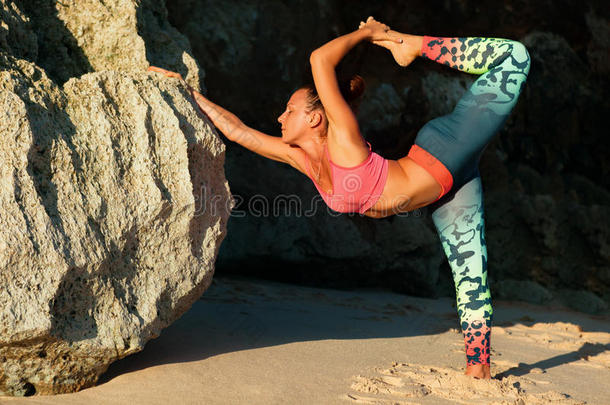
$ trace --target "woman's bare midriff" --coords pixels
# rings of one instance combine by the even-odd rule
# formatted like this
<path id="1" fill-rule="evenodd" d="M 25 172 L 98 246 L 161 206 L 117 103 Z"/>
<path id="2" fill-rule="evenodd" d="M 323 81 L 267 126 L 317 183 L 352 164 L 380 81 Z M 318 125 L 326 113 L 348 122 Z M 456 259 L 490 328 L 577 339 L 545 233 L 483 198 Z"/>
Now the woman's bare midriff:
<path id="1" fill-rule="evenodd" d="M 441 186 L 431 174 L 408 157 L 406 156 L 397 160 L 388 160 L 388 177 L 382 195 L 376 203 L 368 210 L 363 215 L 375 218 L 380 218 L 397 214 L 401 212 L 408 212 L 427 205 L 436 200 L 441 191 Z"/>

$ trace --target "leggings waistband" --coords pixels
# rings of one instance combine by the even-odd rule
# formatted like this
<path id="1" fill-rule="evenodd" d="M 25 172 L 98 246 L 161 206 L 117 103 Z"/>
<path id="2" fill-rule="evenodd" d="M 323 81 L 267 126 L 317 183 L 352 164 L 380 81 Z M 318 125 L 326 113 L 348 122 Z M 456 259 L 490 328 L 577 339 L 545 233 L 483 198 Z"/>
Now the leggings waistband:
<path id="1" fill-rule="evenodd" d="M 415 144 L 411 148 L 407 156 L 421 166 L 431 174 L 439 184 L 441 187 L 441 192 L 435 201 L 439 200 L 444 195 L 450 190 L 453 184 L 453 177 L 449 170 L 435 157 L 424 149 Z"/>

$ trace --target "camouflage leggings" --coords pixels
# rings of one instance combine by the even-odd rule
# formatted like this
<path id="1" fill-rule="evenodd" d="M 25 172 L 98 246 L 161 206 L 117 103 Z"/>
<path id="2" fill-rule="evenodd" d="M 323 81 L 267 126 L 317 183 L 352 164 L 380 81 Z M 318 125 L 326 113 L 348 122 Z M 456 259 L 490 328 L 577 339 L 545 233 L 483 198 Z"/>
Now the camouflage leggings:
<path id="1" fill-rule="evenodd" d="M 482 188 L 478 167 L 480 158 L 486 146 L 501 127 L 512 110 L 525 83 L 530 66 L 530 59 L 526 48 L 519 42 L 507 39 L 474 37 L 460 38 L 442 38 L 425 36 L 422 51 L 424 57 L 465 72 L 480 75 L 459 101 L 451 113 L 431 120 L 418 133 L 415 144 L 426 150 L 443 163 L 453 176 L 453 185 L 450 191 L 430 206 L 433 220 L 451 268 L 456 290 L 457 307 L 465 342 L 467 364 L 490 364 L 490 337 L 493 314 L 487 274 L 487 253 L 484 232 L 484 216 Z"/>

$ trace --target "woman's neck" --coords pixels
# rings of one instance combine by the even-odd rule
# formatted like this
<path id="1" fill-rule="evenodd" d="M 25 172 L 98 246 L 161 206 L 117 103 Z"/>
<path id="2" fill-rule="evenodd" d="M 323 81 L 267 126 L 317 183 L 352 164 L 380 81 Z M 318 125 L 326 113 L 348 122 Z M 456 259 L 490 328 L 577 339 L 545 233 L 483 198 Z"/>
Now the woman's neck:
<path id="1" fill-rule="evenodd" d="M 301 147 L 308 156 L 313 163 L 317 164 L 321 162 L 324 157 L 324 148 L 326 144 L 326 141 L 317 141 L 313 139 L 307 141 L 297 146 Z"/>

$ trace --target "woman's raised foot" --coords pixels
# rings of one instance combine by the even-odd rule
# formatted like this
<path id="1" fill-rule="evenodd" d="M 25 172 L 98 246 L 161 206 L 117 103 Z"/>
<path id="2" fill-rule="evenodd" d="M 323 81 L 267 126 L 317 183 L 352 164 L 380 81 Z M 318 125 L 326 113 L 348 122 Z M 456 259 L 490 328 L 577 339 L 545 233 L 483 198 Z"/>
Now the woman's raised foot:
<path id="1" fill-rule="evenodd" d="M 390 50 L 395 60 L 399 65 L 404 67 L 409 65 L 416 57 L 420 56 L 420 53 L 422 37 L 418 36 L 401 33 L 390 29 L 387 33 L 393 37 L 403 39 L 402 43 L 398 43 L 390 40 L 371 40 L 372 43 Z M 366 24 L 362 21 L 360 25 L 360 29 Z"/>

